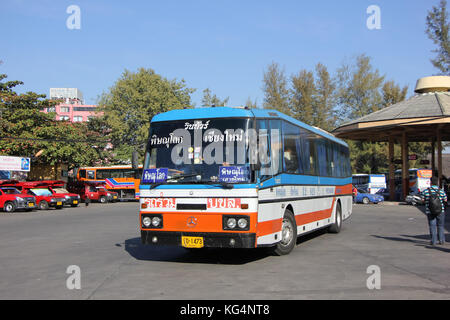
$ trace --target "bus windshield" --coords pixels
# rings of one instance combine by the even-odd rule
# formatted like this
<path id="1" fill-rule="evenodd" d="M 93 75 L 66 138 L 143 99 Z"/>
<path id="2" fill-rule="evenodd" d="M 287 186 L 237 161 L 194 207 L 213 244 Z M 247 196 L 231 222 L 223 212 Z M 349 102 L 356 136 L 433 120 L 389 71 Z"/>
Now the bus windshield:
<path id="1" fill-rule="evenodd" d="M 248 139 L 246 139 L 246 132 L 252 125 L 252 121 L 247 118 L 226 118 L 222 119 L 212 119 L 184 120 L 152 123 L 151 126 L 144 164 L 144 169 L 163 168 L 168 168 L 168 183 L 212 183 L 219 182 L 219 170 L 223 167 L 235 167 L 243 172 L 249 172 L 248 145 Z M 250 175 L 243 177 L 237 182 L 250 182 Z"/>

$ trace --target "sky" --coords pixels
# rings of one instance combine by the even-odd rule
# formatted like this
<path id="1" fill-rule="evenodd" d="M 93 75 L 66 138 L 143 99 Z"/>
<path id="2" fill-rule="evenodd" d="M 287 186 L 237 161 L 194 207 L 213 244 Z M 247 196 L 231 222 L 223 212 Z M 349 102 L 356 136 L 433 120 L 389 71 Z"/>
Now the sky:
<path id="1" fill-rule="evenodd" d="M 49 95 L 49 87 L 73 87 L 81 89 L 86 104 L 95 104 L 101 94 L 113 86 L 125 69 L 136 71 L 139 67 L 150 68 L 168 79 L 185 80 L 187 87 L 197 89 L 191 98 L 197 106 L 201 105 L 202 91 L 208 87 L 221 98 L 229 97 L 229 106 L 244 105 L 249 97 L 261 106 L 263 102 L 262 80 L 264 71 L 272 61 L 283 67 L 287 77 L 303 69 L 312 70 L 319 61 L 333 74 L 340 65 L 360 54 L 371 56 L 373 66 L 388 79 L 409 88 L 408 96 L 412 96 L 417 79 L 439 73 L 430 62 L 435 46 L 425 33 L 425 16 L 440 0 L 319 0 L 315 1 L 219 0 L 164 1 L 64 0 L 0 0 L 0 26 L 2 33 L 0 40 L 0 74 L 6 73 L 9 80 L 20 80 L 25 83 L 16 91 L 21 92 L 32 91 Z M 368 29 L 367 20 L 372 21 L 373 12 L 366 11 L 371 4 L 380 8 L 380 29 Z M 79 28 L 73 28 L 74 12 L 67 9 L 74 5 L 79 8 Z"/>

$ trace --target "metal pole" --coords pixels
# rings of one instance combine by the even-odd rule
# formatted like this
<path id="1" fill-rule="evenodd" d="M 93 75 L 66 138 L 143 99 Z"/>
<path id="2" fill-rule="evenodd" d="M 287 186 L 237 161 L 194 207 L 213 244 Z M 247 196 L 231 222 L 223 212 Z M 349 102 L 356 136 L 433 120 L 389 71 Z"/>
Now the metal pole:
<path id="1" fill-rule="evenodd" d="M 395 142 L 393 137 L 389 137 L 389 153 L 388 151 L 389 157 L 388 155 L 389 163 L 389 179 L 388 183 L 389 187 L 389 197 L 390 201 L 395 201 L 395 175 L 394 154 L 394 146 Z"/>
<path id="2" fill-rule="evenodd" d="M 408 150 L 408 142 L 406 133 L 405 130 L 402 134 L 402 196 L 403 196 L 402 200 L 406 199 L 407 194 L 408 196 L 409 190 L 409 171 Z"/>

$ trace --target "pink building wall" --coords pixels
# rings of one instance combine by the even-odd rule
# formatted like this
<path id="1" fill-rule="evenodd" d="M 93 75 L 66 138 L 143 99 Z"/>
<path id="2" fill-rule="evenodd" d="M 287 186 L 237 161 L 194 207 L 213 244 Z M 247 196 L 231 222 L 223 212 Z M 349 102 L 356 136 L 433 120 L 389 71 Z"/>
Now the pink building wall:
<path id="1" fill-rule="evenodd" d="M 67 120 L 73 122 L 84 122 L 88 121 L 90 117 L 95 117 L 99 116 L 103 114 L 102 112 L 96 112 L 97 105 L 68 104 L 64 103 L 55 106 L 55 110 L 54 111 L 49 108 L 44 109 L 42 112 L 47 113 L 52 112 L 50 111 L 56 112 L 56 120 Z"/>

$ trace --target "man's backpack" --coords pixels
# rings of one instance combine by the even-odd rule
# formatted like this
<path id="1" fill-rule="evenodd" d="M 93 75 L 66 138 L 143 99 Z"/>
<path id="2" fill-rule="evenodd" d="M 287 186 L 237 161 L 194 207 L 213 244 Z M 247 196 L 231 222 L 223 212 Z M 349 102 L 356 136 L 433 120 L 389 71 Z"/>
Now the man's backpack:
<path id="1" fill-rule="evenodd" d="M 439 196 L 439 191 L 433 190 L 433 193 L 431 190 L 433 189 L 429 188 L 430 196 L 429 203 L 429 207 L 430 213 L 432 216 L 436 216 L 440 214 L 442 211 L 442 205 L 441 200 Z"/>

